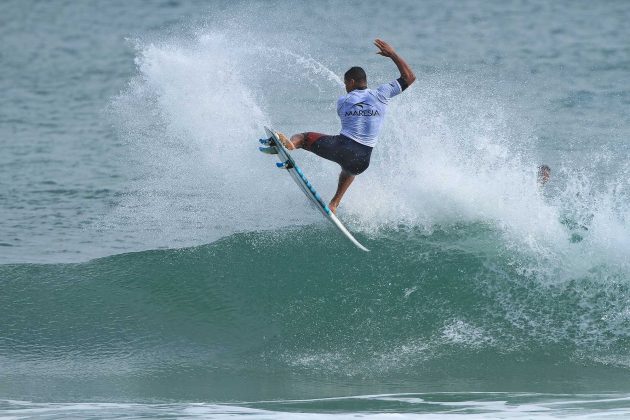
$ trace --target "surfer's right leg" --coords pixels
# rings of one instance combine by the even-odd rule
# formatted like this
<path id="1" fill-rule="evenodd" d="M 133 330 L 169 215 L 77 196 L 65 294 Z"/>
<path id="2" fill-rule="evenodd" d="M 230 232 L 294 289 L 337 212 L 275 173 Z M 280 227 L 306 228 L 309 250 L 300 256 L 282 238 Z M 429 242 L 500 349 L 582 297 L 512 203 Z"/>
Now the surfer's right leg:
<path id="1" fill-rule="evenodd" d="M 280 140 L 285 147 L 289 150 L 304 148 L 307 142 L 308 142 L 308 138 L 310 134 L 316 134 L 319 136 L 323 136 L 318 133 L 301 133 L 295 134 L 291 136 L 290 141 L 283 133 L 277 133 Z"/>
<path id="2" fill-rule="evenodd" d="M 323 139 L 327 138 L 332 136 L 316 132 L 305 132 L 303 133 L 295 134 L 291 139 L 292 141 L 296 140 L 299 143 L 300 147 L 317 154 L 313 149 L 314 144 Z M 328 157 L 322 156 L 327 159 L 329 159 Z"/>
<path id="3" fill-rule="evenodd" d="M 321 138 L 327 136 L 321 133 L 309 132 L 295 134 L 291 136 L 290 141 L 283 133 L 277 132 L 278 137 L 284 146 L 289 150 L 304 148 L 305 149 L 310 150 L 312 144 Z"/>
<path id="4" fill-rule="evenodd" d="M 283 146 L 289 150 L 292 150 L 297 149 L 302 147 L 303 142 L 300 138 L 296 137 L 300 135 L 295 135 L 291 137 L 290 141 L 284 134 L 280 132 L 276 132 L 277 135 L 279 139 Z"/>
<path id="5" fill-rule="evenodd" d="M 293 144 L 296 149 L 302 148 L 304 147 L 305 139 L 305 134 L 303 133 L 299 133 L 291 136 L 290 142 Z"/>

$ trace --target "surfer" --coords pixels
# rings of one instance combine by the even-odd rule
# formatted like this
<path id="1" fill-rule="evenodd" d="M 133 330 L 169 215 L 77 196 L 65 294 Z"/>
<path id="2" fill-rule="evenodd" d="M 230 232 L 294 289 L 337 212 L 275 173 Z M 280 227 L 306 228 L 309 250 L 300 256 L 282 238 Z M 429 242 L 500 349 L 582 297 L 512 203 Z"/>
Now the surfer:
<path id="1" fill-rule="evenodd" d="M 548 165 L 544 164 L 538 167 L 537 178 L 538 185 L 542 187 L 543 186 L 550 180 L 551 173 L 551 169 Z"/>
<path id="2" fill-rule="evenodd" d="M 281 133 L 277 133 L 284 146 L 290 150 L 301 148 L 314 153 L 321 157 L 338 163 L 342 169 L 339 177 L 337 190 L 329 204 L 329 209 L 335 213 L 343 196 L 355 178 L 368 168 L 373 147 L 376 145 L 378 137 L 390 99 L 401 93 L 415 81 L 415 75 L 404 59 L 398 55 L 392 46 L 380 39 L 375 39 L 374 44 L 379 50 L 377 54 L 391 58 L 400 72 L 400 78 L 368 90 L 366 73 L 362 67 L 352 67 L 344 74 L 344 83 L 347 94 L 337 100 L 337 112 L 343 126 L 339 135 L 329 135 L 313 132 L 296 133 L 289 139 Z"/>

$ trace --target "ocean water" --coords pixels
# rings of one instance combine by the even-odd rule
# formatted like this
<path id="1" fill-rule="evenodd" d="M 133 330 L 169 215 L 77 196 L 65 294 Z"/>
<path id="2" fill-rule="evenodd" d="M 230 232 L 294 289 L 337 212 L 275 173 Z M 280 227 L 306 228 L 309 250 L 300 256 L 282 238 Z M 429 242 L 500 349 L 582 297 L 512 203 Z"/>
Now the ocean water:
<path id="1" fill-rule="evenodd" d="M 623 1 L 387 1 L 383 2 L 203 1 L 88 2 L 4 0 L 0 8 L 0 418 L 250 418 L 255 419 L 402 418 L 630 418 L 630 163 L 630 3 Z M 256 150 L 265 124 L 288 133 L 307 131 L 338 133 L 335 101 L 343 93 L 342 74 L 353 64 L 365 67 L 371 87 L 399 76 L 392 61 L 375 54 L 373 38 L 389 40 L 416 71 L 418 82 L 393 101 L 369 169 L 354 182 L 339 209 L 339 217 L 372 252 L 357 251 L 314 211 L 290 179 Z M 300 150 L 294 156 L 325 199 L 335 192 L 338 167 Z M 536 184 L 536 170 L 541 163 L 552 167 L 551 181 L 543 188 Z"/>

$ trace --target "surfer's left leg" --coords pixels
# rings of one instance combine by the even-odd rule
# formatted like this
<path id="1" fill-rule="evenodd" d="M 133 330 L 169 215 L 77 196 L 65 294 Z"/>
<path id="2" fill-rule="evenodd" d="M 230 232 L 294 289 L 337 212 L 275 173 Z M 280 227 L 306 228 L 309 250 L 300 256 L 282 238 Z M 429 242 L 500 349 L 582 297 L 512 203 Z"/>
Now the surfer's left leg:
<path id="1" fill-rule="evenodd" d="M 339 180 L 337 190 L 335 194 L 331 200 L 328 206 L 333 213 L 336 213 L 336 210 L 339 205 L 342 198 L 345 193 L 356 177 L 344 169 L 343 168 L 339 176 Z"/>

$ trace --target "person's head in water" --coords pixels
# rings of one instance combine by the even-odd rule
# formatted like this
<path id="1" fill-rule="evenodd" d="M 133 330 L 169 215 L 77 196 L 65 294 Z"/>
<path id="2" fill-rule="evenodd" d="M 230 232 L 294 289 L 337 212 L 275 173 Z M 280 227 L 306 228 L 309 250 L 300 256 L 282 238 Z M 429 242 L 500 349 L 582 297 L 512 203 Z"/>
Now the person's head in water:
<path id="1" fill-rule="evenodd" d="M 355 66 L 349 69 L 344 75 L 344 81 L 346 92 L 350 92 L 356 89 L 362 89 L 367 88 L 367 77 L 365 72 L 363 68 Z"/>
<path id="2" fill-rule="evenodd" d="M 551 173 L 551 168 L 547 165 L 540 165 L 538 168 L 537 179 L 540 186 L 544 185 L 549 181 Z"/>

